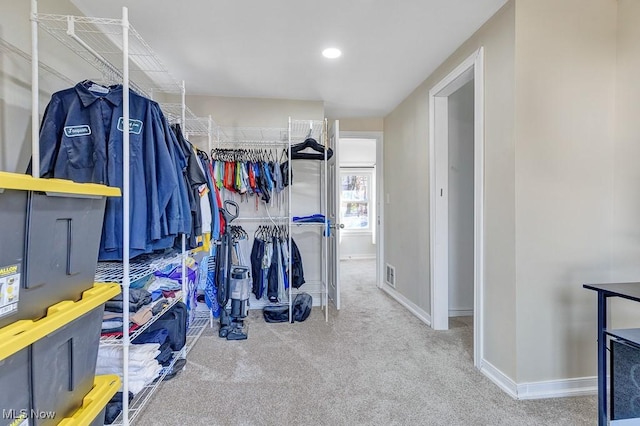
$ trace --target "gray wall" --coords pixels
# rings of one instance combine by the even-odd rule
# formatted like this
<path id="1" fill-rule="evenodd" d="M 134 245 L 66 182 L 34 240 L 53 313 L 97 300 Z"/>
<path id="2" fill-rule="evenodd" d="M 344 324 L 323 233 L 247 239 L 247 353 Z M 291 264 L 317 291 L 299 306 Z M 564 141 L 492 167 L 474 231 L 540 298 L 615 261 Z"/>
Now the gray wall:
<path id="1" fill-rule="evenodd" d="M 0 16 L 0 170 L 23 173 L 31 156 L 31 44 L 30 1 L 15 1 L 3 0 Z M 40 85 L 40 113 L 42 113 L 53 92 L 69 87 L 82 79 L 97 77 L 97 71 L 46 33 L 40 30 L 39 45 L 40 62 L 52 67 L 61 77 L 41 69 L 39 81 Z M 53 2 L 39 2 L 39 13 L 80 14 L 78 10 L 66 0 Z"/>
<path id="2" fill-rule="evenodd" d="M 449 96 L 448 101 L 448 162 L 449 169 L 448 178 L 449 206 L 449 216 L 448 220 L 449 228 L 448 244 L 449 252 L 449 316 L 465 315 L 473 310 L 474 294 L 473 276 L 474 270 L 474 85 L 471 81 Z"/>
<path id="3" fill-rule="evenodd" d="M 374 117 L 372 118 L 339 118 L 340 124 L 340 128 L 341 132 L 345 131 L 368 132 L 376 132 L 383 131 L 384 121 L 383 117 Z M 329 120 L 333 120 L 333 118 L 329 118 Z"/>
<path id="4" fill-rule="evenodd" d="M 218 125 L 225 127 L 287 127 L 287 121 L 290 115 L 293 119 L 316 120 L 324 120 L 324 103 L 320 101 L 305 101 L 274 99 L 252 98 L 237 98 L 213 96 L 189 95 L 186 99 L 186 103 L 196 115 L 205 116 L 211 114 Z"/>
<path id="5" fill-rule="evenodd" d="M 581 287 L 584 282 L 606 282 L 610 280 L 612 247 L 613 177 L 617 4 L 614 0 L 523 0 L 516 3 L 516 210 L 517 355 L 518 372 L 515 378 L 518 383 L 594 375 L 596 363 L 595 338 L 595 296 Z"/>
<path id="6" fill-rule="evenodd" d="M 387 191 L 406 202 L 401 183 L 411 180 L 428 183 L 428 89 L 481 44 L 485 49 L 485 238 L 484 359 L 517 384 L 595 376 L 595 331 L 596 312 L 595 295 L 581 288 L 583 283 L 639 279 L 640 229 L 639 172 L 635 159 L 640 158 L 638 116 L 640 91 L 637 76 L 640 69 L 639 29 L 640 6 L 631 0 L 512 0 L 385 119 L 385 170 Z M 428 261 L 428 207 L 426 200 L 414 203 L 422 218 L 388 205 L 387 217 L 394 232 L 386 233 L 385 260 L 398 266 L 398 292 L 428 312 L 429 308 L 429 282 L 416 265 Z M 616 301 L 619 308 L 613 316 L 617 325 L 640 323 L 637 307 Z"/>
<path id="7" fill-rule="evenodd" d="M 385 201 L 385 261 L 396 267 L 397 290 L 400 294 L 425 312 L 430 312 L 429 251 L 429 199 L 427 190 L 429 186 L 428 127 L 429 114 L 428 91 L 460 63 L 479 48 L 484 45 L 485 57 L 485 261 L 484 269 L 485 289 L 485 343 L 484 358 L 509 377 L 516 377 L 515 269 L 514 98 L 515 34 L 515 3 L 509 2 L 452 55 L 384 120 L 385 135 L 384 154 L 385 195 L 389 195 L 389 202 Z M 409 181 L 413 188 L 423 188 L 419 196 L 406 188 Z"/>
<path id="8" fill-rule="evenodd" d="M 612 279 L 616 281 L 638 281 L 640 276 L 640 221 L 640 169 L 636 161 L 640 156 L 640 85 L 637 80 L 640 74 L 640 2 L 633 0 L 618 0 L 617 66 L 616 83 L 615 124 L 613 178 L 614 201 L 613 206 L 613 227 L 612 232 L 613 248 Z M 640 323 L 639 306 L 635 303 L 613 300 L 611 304 L 613 322 L 616 327 L 637 327 Z"/>

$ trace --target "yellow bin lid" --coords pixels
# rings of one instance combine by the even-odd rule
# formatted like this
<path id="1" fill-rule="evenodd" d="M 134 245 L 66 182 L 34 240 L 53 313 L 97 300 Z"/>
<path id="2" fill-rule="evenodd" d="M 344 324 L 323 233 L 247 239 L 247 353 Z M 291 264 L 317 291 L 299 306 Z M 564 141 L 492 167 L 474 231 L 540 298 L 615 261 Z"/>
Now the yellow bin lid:
<path id="1" fill-rule="evenodd" d="M 0 361 L 27 347 L 33 343 L 94 309 L 120 293 L 122 287 L 118 284 L 111 283 L 107 284 L 95 284 L 91 289 L 84 291 L 80 300 L 76 302 L 68 300 L 60 302 L 48 308 L 46 316 L 38 320 L 20 320 L 0 329 Z"/>
<path id="2" fill-rule="evenodd" d="M 72 181 L 63 179 L 51 179 L 35 178 L 30 175 L 6 172 L 0 172 L 0 189 L 34 191 L 91 196 L 121 196 L 120 188 L 91 183 L 76 183 Z"/>
<path id="3" fill-rule="evenodd" d="M 110 400 L 120 388 L 121 382 L 118 376 L 114 375 L 106 375 L 102 376 L 95 376 L 94 382 L 94 386 L 91 391 L 87 394 L 83 400 L 83 405 L 70 417 L 64 418 L 59 424 L 59 426 L 85 426 L 91 424 L 105 407 Z"/>

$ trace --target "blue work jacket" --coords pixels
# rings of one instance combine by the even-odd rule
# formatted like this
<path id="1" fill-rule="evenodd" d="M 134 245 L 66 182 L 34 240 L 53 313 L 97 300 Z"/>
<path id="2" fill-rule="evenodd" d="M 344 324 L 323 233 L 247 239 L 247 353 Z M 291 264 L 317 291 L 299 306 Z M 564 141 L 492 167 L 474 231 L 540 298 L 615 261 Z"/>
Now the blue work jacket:
<path id="1" fill-rule="evenodd" d="M 89 90 L 95 83 L 84 81 L 69 89 L 54 93 L 45 111 L 40 132 L 40 176 L 70 179 L 79 182 L 93 182 L 123 188 L 123 161 L 122 142 L 123 136 L 122 85 L 110 86 L 107 94 Z M 162 230 L 161 219 L 169 209 L 173 216 L 165 217 L 165 221 L 182 222 L 181 209 L 169 207 L 171 203 L 180 203 L 172 196 L 178 186 L 175 167 L 167 142 L 163 126 L 154 110 L 154 103 L 130 90 L 130 118 L 129 122 L 130 146 L 130 257 L 151 251 L 155 243 L 168 237 Z M 122 260 L 122 198 L 109 198 L 107 201 L 99 260 Z"/>

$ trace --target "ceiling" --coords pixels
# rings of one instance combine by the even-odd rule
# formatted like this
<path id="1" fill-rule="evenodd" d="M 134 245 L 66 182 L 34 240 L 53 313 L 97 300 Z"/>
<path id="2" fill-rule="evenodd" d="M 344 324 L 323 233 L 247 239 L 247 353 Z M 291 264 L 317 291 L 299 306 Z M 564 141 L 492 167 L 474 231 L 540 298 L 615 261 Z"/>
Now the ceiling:
<path id="1" fill-rule="evenodd" d="M 312 0 L 192 0 L 181 2 L 173 0 L 113 0 L 107 1 L 71 0 L 87 16 L 120 18 L 122 6 L 128 6 L 130 23 L 139 32 L 178 80 L 186 80 L 187 95 L 204 95 L 324 101 L 326 116 L 338 118 L 357 117 L 382 117 L 390 112 L 507 1 L 505 0 L 325 0 L 321 2 Z M 330 45 L 342 49 L 342 57 L 332 60 L 322 57 L 321 51 Z"/>

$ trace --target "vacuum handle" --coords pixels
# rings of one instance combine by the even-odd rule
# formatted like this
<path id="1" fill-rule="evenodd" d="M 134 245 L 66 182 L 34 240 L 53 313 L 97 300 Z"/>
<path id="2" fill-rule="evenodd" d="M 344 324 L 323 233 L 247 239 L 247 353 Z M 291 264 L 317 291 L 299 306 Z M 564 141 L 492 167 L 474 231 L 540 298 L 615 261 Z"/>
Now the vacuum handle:
<path id="1" fill-rule="evenodd" d="M 238 217 L 239 213 L 239 208 L 238 204 L 234 201 L 230 200 L 224 200 L 224 208 L 220 208 L 220 212 L 222 213 L 226 223 L 228 224 Z M 234 207 L 234 212 L 230 211 L 229 205 Z"/>

